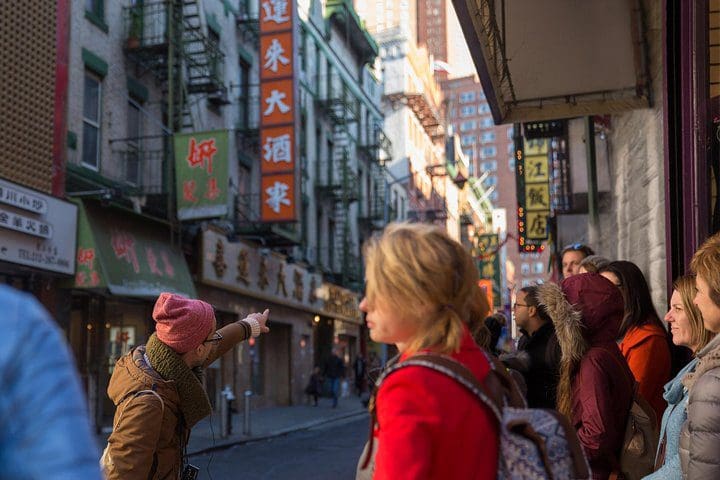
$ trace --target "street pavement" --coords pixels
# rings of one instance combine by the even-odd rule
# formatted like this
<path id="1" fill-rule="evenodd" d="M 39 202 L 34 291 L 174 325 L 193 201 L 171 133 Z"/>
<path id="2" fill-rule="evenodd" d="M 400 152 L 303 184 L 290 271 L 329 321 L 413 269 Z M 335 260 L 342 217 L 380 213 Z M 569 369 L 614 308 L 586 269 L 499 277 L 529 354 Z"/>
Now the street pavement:
<path id="1" fill-rule="evenodd" d="M 225 437 L 221 437 L 220 418 L 219 412 L 213 412 L 210 417 L 200 422 L 193 428 L 187 450 L 189 455 L 218 450 L 250 442 L 255 442 L 329 424 L 348 419 L 367 419 L 366 409 L 355 395 L 339 399 L 338 408 L 331 408 L 332 399 L 321 397 L 318 407 L 306 405 L 252 409 L 250 417 L 250 435 L 243 434 L 243 425 L 242 404 L 239 404 L 240 412 L 232 415 L 232 435 Z M 100 450 L 104 449 L 109 433 L 98 435 L 97 439 Z"/>
<path id="2" fill-rule="evenodd" d="M 288 480 L 301 479 L 324 480 L 351 480 L 355 478 L 356 466 L 367 437 L 369 419 L 367 414 L 363 414 L 264 440 L 247 443 L 190 457 L 190 462 L 200 468 L 200 474 L 198 478 L 214 480 Z"/>

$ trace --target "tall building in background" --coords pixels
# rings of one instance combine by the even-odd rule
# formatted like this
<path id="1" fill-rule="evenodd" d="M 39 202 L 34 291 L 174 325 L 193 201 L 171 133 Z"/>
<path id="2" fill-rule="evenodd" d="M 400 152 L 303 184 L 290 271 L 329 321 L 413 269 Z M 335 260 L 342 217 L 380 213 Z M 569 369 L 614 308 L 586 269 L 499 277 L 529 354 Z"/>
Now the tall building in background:
<path id="1" fill-rule="evenodd" d="M 417 32 L 418 2 L 415 0 L 404 0 L 396 1 L 392 0 L 360 1 L 353 2 L 358 15 L 363 19 L 365 28 L 375 36 L 378 32 L 395 28 L 399 29 L 400 33 L 413 42 L 417 44 Z"/>
<path id="2" fill-rule="evenodd" d="M 477 77 L 472 76 L 444 80 L 440 85 L 446 101 L 447 124 L 459 135 L 463 151 L 470 161 L 470 175 L 478 178 L 488 198 L 496 208 L 505 210 L 507 221 L 507 233 L 511 236 L 506 243 L 505 282 L 504 289 L 520 288 L 549 278 L 548 270 L 548 251 L 538 254 L 520 254 L 517 247 L 517 203 L 515 177 L 515 163 L 512 125 L 495 126 L 490 113 L 490 109 Z M 502 225 L 495 225 L 495 229 L 505 227 Z"/>
<path id="3" fill-rule="evenodd" d="M 435 60 L 446 62 L 448 61 L 447 7 L 452 3 L 445 0 L 417 0 L 417 39 L 419 45 L 424 45 Z"/>

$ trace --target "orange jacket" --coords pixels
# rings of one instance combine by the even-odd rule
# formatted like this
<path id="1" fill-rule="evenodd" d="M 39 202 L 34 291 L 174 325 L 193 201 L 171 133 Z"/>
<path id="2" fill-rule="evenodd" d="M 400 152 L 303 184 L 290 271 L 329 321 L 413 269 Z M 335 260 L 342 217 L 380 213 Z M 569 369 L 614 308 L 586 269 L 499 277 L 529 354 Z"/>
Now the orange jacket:
<path id="1" fill-rule="evenodd" d="M 666 332 L 659 326 L 652 324 L 648 324 L 638 327 L 630 327 L 620 344 L 620 348 L 639 387 L 639 394 L 648 401 L 656 413 L 658 422 L 662 419 L 666 404 L 662 396 L 665 383 L 669 380 L 671 369 L 671 362 L 669 346 Z"/>

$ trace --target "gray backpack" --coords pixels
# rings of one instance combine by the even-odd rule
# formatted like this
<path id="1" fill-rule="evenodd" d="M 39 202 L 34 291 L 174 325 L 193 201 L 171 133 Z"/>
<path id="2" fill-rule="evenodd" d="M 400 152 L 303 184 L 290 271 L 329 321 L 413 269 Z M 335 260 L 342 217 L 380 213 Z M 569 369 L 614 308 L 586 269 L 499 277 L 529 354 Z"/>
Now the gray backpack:
<path id="1" fill-rule="evenodd" d="M 375 407 L 375 395 L 383 381 L 390 375 L 403 368 L 417 366 L 434 370 L 447 376 L 461 384 L 492 412 L 500 427 L 500 442 L 497 479 L 501 480 L 580 479 L 590 479 L 590 470 L 575 431 L 564 416 L 553 410 L 526 408 L 525 402 L 504 366 L 487 354 L 488 360 L 492 368 L 484 382 L 480 382 L 465 366 L 448 356 L 424 353 L 413 356 L 402 362 L 390 365 L 378 379 L 369 406 L 372 417 L 369 438 L 358 467 L 357 478 L 371 478 L 374 468 L 374 458 L 377 448 L 372 434 L 377 421 Z"/>

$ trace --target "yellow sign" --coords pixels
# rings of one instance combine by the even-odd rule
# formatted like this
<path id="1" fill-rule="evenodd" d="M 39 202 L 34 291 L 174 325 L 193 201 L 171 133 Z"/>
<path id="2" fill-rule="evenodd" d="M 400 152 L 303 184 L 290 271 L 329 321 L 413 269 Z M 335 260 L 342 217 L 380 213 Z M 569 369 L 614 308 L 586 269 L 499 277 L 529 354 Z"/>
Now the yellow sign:
<path id="1" fill-rule="evenodd" d="M 535 211 L 542 210 L 546 211 L 550 209 L 550 201 L 549 186 L 547 182 L 545 183 L 539 183 L 535 184 L 527 183 L 525 185 L 525 208 L 529 211 Z"/>
<path id="2" fill-rule="evenodd" d="M 547 222 L 548 212 L 546 211 L 534 212 L 527 212 L 526 217 L 526 238 L 531 239 L 539 239 L 543 240 L 547 238 Z"/>
<path id="3" fill-rule="evenodd" d="M 541 182 L 548 182 L 549 178 L 549 162 L 547 152 L 542 155 L 526 155 L 525 160 L 525 179 L 526 183 Z"/>

